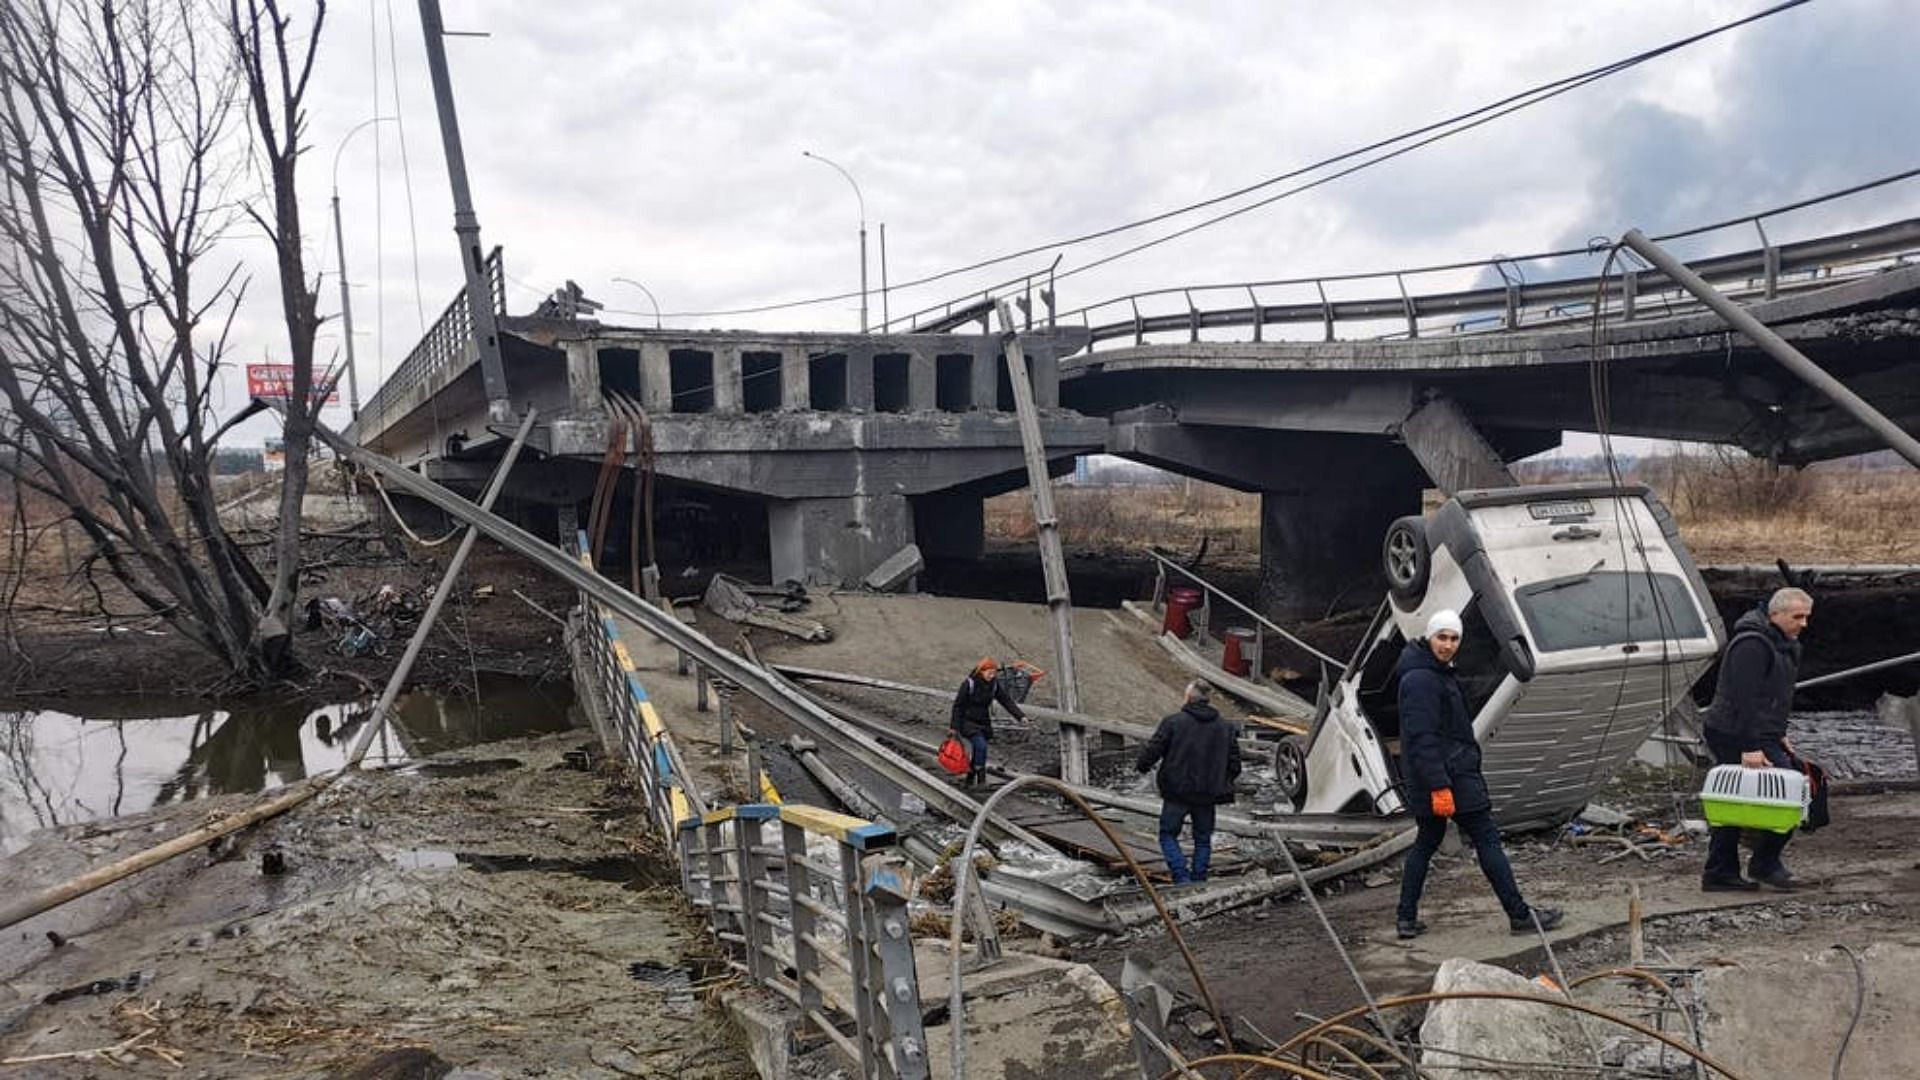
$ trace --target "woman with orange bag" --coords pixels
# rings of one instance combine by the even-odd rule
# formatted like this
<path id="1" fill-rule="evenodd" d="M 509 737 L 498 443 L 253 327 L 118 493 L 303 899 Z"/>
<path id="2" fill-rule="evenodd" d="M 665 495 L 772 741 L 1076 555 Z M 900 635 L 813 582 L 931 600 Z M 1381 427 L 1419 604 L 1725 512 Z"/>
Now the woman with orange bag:
<path id="1" fill-rule="evenodd" d="M 966 783 L 970 788 L 984 784 L 988 755 L 988 744 L 992 736 L 991 704 L 996 700 L 1017 720 L 1026 721 L 1026 716 L 1005 685 L 998 680 L 999 666 L 995 659 L 988 657 L 981 660 L 960 686 L 951 709 L 949 733 L 968 743 L 971 749 L 971 761 Z"/>

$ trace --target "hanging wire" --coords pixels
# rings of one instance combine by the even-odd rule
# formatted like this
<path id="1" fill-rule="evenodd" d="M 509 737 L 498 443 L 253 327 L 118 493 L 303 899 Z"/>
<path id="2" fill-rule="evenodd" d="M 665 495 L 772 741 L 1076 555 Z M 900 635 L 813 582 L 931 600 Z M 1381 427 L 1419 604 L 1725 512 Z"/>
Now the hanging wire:
<path id="1" fill-rule="evenodd" d="M 384 0 L 383 5 L 386 17 L 390 82 L 393 88 L 394 110 L 406 201 L 411 266 L 419 334 L 424 334 L 426 330 L 425 310 L 419 256 L 419 237 L 404 120 L 404 113 L 397 62 L 396 34 L 391 0 Z"/>

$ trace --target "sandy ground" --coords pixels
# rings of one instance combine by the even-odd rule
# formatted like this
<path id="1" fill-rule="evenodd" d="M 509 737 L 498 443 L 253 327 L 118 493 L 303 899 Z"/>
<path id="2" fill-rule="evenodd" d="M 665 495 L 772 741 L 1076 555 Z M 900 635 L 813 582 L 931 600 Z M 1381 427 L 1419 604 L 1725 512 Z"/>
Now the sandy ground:
<path id="1" fill-rule="evenodd" d="M 109 1069 L 100 1059 L 44 1059 L 13 1075 L 87 1077 L 101 1074 L 212 1077 L 347 1076 L 384 1052 L 412 1049 L 415 1060 L 468 1068 L 467 1076 L 659 1076 L 719 1080 L 753 1075 L 729 1025 L 688 996 L 630 978 L 629 964 L 651 964 L 694 981 L 714 968 L 706 940 L 684 909 L 626 796 L 606 775 L 569 768 L 562 755 L 591 741 L 581 732 L 442 755 L 416 767 L 354 778 L 213 853 L 194 853 L 9 929 L 0 956 L 0 1059 L 79 1051 L 139 1039 Z M 44 886 L 251 803 L 250 797 L 232 797 L 50 832 L 0 866 L 0 895 Z M 269 851 L 284 859 L 284 873 L 263 872 Z"/>

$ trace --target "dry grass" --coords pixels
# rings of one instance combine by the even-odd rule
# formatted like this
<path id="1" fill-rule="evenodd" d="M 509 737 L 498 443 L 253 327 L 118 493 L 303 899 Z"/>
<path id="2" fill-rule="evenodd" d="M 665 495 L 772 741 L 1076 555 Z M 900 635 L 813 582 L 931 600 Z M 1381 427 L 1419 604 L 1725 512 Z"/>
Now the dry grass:
<path id="1" fill-rule="evenodd" d="M 1259 496 L 1197 482 L 1190 486 L 1057 487 L 1054 494 L 1063 543 L 1072 549 L 1114 551 L 1143 550 L 1150 546 L 1191 549 L 1207 536 L 1211 555 L 1256 557 L 1259 549 Z M 1036 537 L 1029 495 L 1023 490 L 986 500 L 986 535 L 1005 540 L 1028 541 Z"/>
<path id="2" fill-rule="evenodd" d="M 1626 476 L 1650 485 L 1672 509 L 1696 558 L 1705 563 L 1769 563 L 1778 558 L 1800 565 L 1890 563 L 1920 565 L 1920 474 L 1905 468 L 1863 469 L 1844 463 L 1795 470 L 1776 467 L 1733 451 L 1643 459 Z M 1259 549 L 1259 496 L 1197 482 L 1189 485 L 1056 488 L 1063 542 L 1071 549 L 1110 552 L 1142 551 L 1151 546 L 1191 549 L 1210 536 L 1209 556 L 1255 558 Z M 1035 535 L 1029 498 L 1025 490 L 994 497 L 985 504 L 988 537 L 1011 541 L 1031 541 Z M 1521 467 L 1522 478 L 1530 484 L 1599 478 L 1595 471 L 1555 462 Z"/>

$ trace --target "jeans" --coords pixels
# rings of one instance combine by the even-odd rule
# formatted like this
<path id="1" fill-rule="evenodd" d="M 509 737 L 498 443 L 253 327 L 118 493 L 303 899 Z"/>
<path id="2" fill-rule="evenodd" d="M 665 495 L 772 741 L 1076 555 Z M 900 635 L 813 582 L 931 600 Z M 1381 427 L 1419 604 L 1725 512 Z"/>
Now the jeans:
<path id="1" fill-rule="evenodd" d="M 985 734 L 974 734 L 966 738 L 971 748 L 971 768 L 973 772 L 980 773 L 986 769 L 988 760 L 988 740 Z"/>
<path id="2" fill-rule="evenodd" d="M 1519 890 L 1490 809 L 1458 812 L 1453 818 L 1476 853 L 1478 863 L 1509 918 L 1516 921 L 1530 919 L 1531 910 Z M 1417 836 L 1406 857 L 1397 915 L 1401 921 L 1415 921 L 1430 862 L 1445 836 L 1447 819 L 1419 815 Z"/>
<path id="3" fill-rule="evenodd" d="M 1740 878 L 1740 837 L 1742 830 L 1736 827 L 1715 827 L 1710 829 L 1708 854 L 1703 876 L 1710 879 L 1733 880 Z M 1756 839 L 1748 865 L 1748 876 L 1756 880 L 1771 877 L 1784 872 L 1781 856 L 1791 834 L 1754 831 Z M 1738 764 L 1741 757 L 1741 743 L 1739 739 L 1708 728 L 1704 735 L 1717 764 Z M 1794 767 L 1784 748 L 1777 743 L 1762 749 L 1771 766 L 1787 768 Z"/>
<path id="4" fill-rule="evenodd" d="M 1211 840 L 1215 826 L 1217 807 L 1212 803 L 1184 803 L 1168 799 L 1163 801 L 1159 822 L 1159 844 L 1175 885 L 1207 881 L 1211 857 Z M 1191 872 L 1178 841 L 1184 823 L 1191 817 L 1194 839 Z"/>

